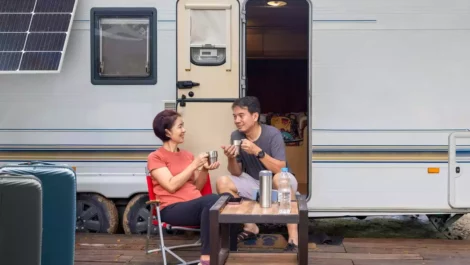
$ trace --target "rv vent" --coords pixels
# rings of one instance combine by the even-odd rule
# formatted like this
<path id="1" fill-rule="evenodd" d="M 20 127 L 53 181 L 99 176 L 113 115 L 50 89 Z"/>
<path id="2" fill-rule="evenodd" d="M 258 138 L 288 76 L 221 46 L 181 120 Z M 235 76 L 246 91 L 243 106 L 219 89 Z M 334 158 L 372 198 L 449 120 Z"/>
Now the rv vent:
<path id="1" fill-rule="evenodd" d="M 165 101 L 164 104 L 164 109 L 167 110 L 176 110 L 176 102 L 172 101 Z"/>

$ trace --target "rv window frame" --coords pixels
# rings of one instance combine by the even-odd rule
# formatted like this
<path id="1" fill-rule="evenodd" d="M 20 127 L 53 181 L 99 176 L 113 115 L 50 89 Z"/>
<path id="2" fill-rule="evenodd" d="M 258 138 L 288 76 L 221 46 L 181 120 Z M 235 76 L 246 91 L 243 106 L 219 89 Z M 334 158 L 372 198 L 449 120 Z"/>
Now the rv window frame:
<path id="1" fill-rule="evenodd" d="M 95 7 L 90 9 L 90 50 L 91 58 L 90 62 L 91 74 L 91 83 L 95 85 L 155 85 L 157 82 L 157 39 L 157 8 L 111 8 Z M 100 20 L 103 18 L 126 19 L 149 19 L 148 38 L 148 56 L 149 60 L 148 65 L 150 69 L 148 76 L 142 77 L 108 77 L 100 76 L 99 71 L 100 67 L 101 47 Z"/>

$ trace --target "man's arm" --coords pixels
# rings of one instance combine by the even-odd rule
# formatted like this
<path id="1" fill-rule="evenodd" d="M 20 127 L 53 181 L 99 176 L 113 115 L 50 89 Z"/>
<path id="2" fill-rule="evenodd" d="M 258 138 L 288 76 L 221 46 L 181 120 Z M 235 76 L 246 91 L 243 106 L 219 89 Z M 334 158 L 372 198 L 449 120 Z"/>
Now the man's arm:
<path id="1" fill-rule="evenodd" d="M 226 155 L 228 159 L 228 163 L 227 170 L 229 171 L 231 175 L 236 176 L 240 176 L 242 173 L 242 168 L 241 163 L 237 160 L 236 147 L 232 145 L 227 145 L 229 146 L 222 146 L 223 151 L 224 149 L 224 154 Z M 230 142 L 232 143 L 235 138 L 234 133 L 232 133 L 230 137 Z"/>
<path id="2" fill-rule="evenodd" d="M 286 167 L 286 161 L 279 160 L 272 157 L 267 154 L 264 154 L 266 155 L 262 158 L 260 158 L 260 160 L 266 168 L 275 174 L 281 172 L 282 167 Z M 262 150 L 260 149 L 259 149 L 260 151 Z"/>
<path id="3" fill-rule="evenodd" d="M 236 157 L 228 157 L 228 171 L 229 171 L 231 175 L 236 176 L 240 176 L 242 173 L 242 168 L 241 163 L 238 162 Z"/>
<path id="4" fill-rule="evenodd" d="M 280 132 L 274 135 L 270 140 L 270 142 L 272 153 L 272 157 L 266 153 L 264 157 L 259 159 L 263 165 L 274 174 L 281 172 L 281 169 L 286 166 L 285 143 Z M 245 148 L 248 152 L 256 156 L 262 149 L 254 143 L 245 140 L 243 145 L 247 145 Z"/>

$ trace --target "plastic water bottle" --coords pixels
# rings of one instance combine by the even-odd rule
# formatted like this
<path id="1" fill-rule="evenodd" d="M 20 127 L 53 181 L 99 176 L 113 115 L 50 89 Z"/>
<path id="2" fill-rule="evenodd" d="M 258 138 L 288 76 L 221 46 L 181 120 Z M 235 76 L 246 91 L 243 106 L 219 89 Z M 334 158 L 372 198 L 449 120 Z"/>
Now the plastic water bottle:
<path id="1" fill-rule="evenodd" d="M 290 173 L 288 172 L 288 168 L 282 168 L 282 170 L 280 176 L 278 191 L 279 210 L 279 214 L 287 214 L 291 212 L 291 193 L 292 193 L 290 181 Z"/>

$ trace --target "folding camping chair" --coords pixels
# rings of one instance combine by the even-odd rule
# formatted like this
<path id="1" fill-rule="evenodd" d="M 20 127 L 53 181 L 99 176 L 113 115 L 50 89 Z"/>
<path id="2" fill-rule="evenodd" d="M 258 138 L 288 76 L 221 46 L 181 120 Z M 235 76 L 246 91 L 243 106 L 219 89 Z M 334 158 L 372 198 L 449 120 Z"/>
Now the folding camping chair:
<path id="1" fill-rule="evenodd" d="M 200 262 L 200 260 L 195 260 L 187 262 L 171 250 L 176 249 L 191 247 L 196 247 L 201 246 L 200 238 L 194 243 L 191 244 L 177 245 L 169 247 L 164 245 L 163 228 L 170 232 L 174 230 L 195 231 L 200 231 L 200 227 L 190 226 L 173 226 L 170 224 L 161 221 L 160 210 L 160 201 L 156 199 L 156 195 L 153 191 L 153 186 L 152 179 L 147 169 L 146 171 L 146 176 L 147 184 L 148 188 L 149 200 L 146 204 L 151 206 L 150 214 L 148 218 L 148 223 L 146 245 L 146 254 L 161 251 L 163 257 L 164 265 L 167 265 L 166 252 L 170 253 L 184 265 L 191 264 L 196 264 Z M 160 244 L 159 248 L 149 250 L 148 248 L 150 236 L 151 224 L 158 226 L 159 230 Z M 212 190 L 211 186 L 210 177 L 208 173 L 207 180 L 205 185 L 201 191 L 201 196 L 212 194 Z"/>

